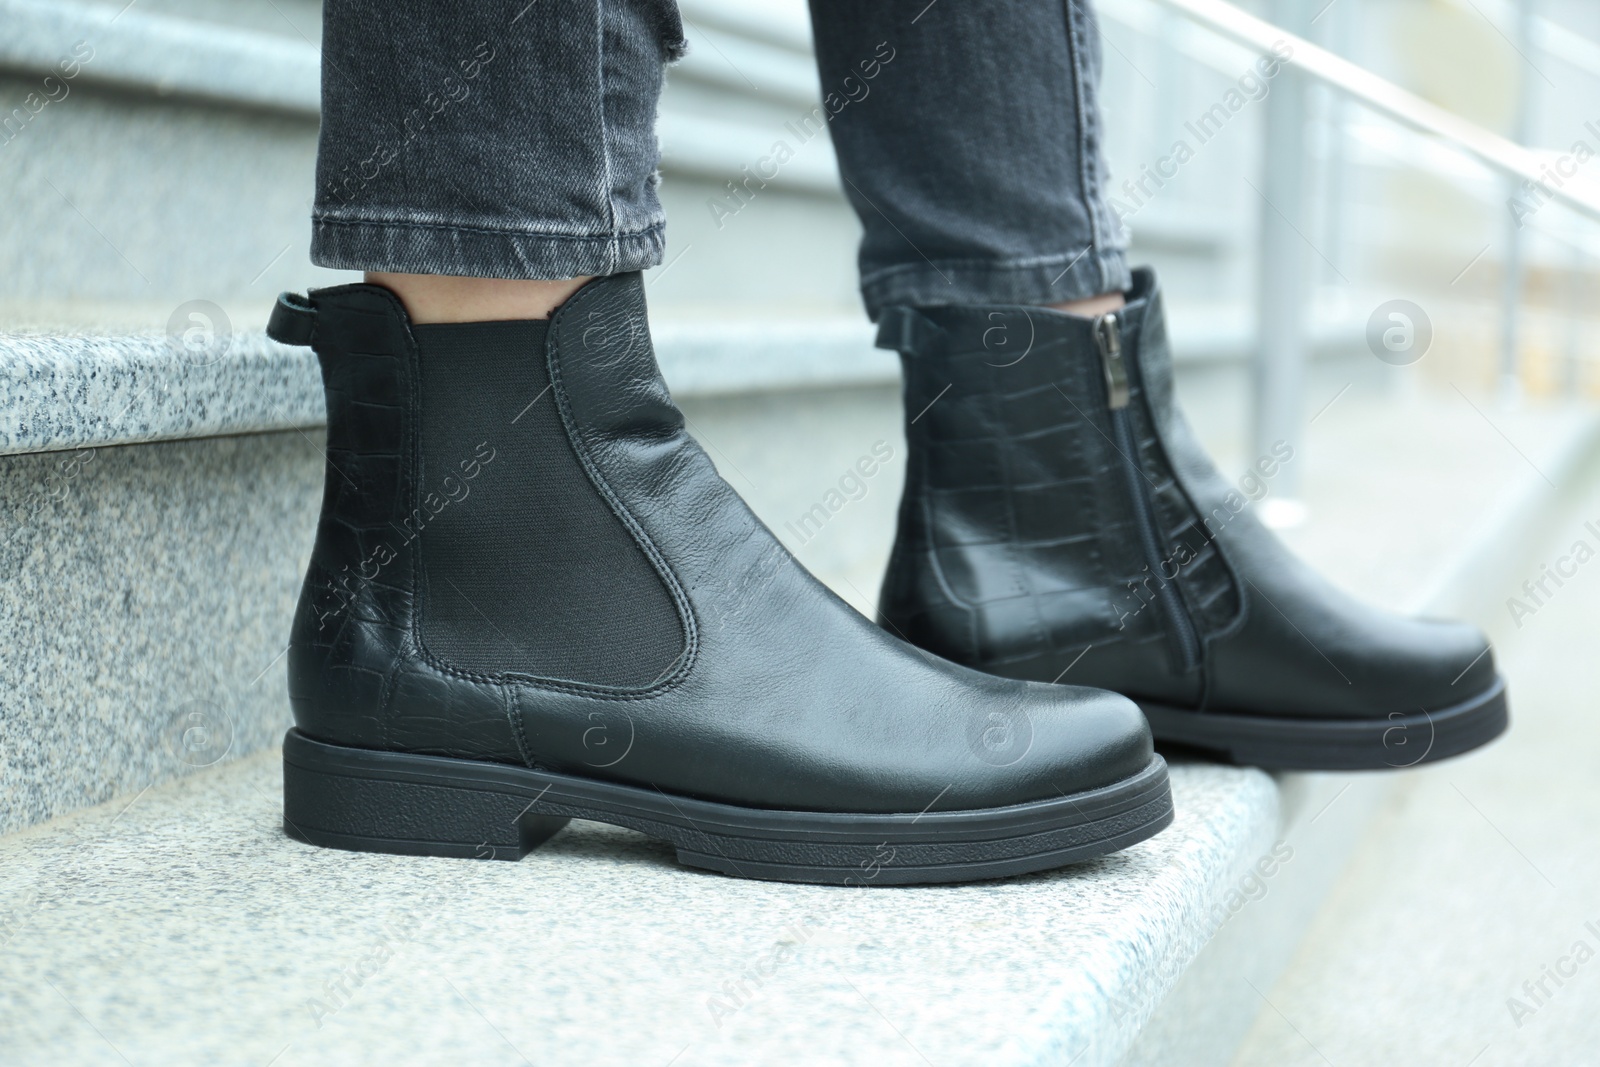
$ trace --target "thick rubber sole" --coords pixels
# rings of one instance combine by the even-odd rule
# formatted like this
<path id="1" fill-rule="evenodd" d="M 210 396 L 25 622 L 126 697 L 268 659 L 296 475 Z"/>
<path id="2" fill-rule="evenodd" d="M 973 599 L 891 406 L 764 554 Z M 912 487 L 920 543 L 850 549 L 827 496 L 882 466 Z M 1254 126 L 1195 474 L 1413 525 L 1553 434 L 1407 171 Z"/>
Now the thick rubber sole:
<path id="1" fill-rule="evenodd" d="M 517 860 L 576 818 L 627 827 L 671 843 L 682 864 L 738 876 L 789 882 L 865 886 L 977 881 L 1046 870 L 1111 853 L 1148 838 L 1172 822 L 1173 808 L 1166 766 L 1158 755 L 1139 774 L 1105 787 L 1049 800 L 993 809 L 892 814 L 827 813 L 756 809 L 669 795 L 658 790 L 471 760 L 357 749 L 317 742 L 291 728 L 284 743 L 284 827 L 289 836 L 312 844 L 342 849 L 415 855 Z"/>
<path id="2" fill-rule="evenodd" d="M 1490 689 L 1454 706 L 1434 711 L 1365 720 L 1337 720 L 1218 714 L 1141 703 L 1158 744 L 1178 744 L 1238 763 L 1276 770 L 1333 771 L 1400 769 L 1445 759 L 1477 748 L 1500 736 L 1509 725 L 1505 680 L 1498 678 Z"/>

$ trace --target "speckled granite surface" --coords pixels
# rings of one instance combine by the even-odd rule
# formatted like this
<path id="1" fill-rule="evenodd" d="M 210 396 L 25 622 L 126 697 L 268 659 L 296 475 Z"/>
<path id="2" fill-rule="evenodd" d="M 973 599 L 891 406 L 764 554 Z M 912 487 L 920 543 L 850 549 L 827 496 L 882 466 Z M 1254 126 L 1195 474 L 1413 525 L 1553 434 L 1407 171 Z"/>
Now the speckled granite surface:
<path id="1" fill-rule="evenodd" d="M 280 836 L 276 759 L 268 752 L 139 793 L 144 784 L 271 741 L 286 721 L 276 654 L 314 509 L 320 463 L 311 441 L 284 434 L 0 459 L 0 503 L 12 512 L 4 566 L 25 579 L 0 587 L 5 646 L 35 649 L 23 668 L 1 659 L 0 751 L 7 760 L 0 781 L 26 780 L 49 811 L 122 791 L 108 804 L 0 840 L 0 1058 L 20 1062 L 299 1063 L 342 1062 L 741 1063 L 1116 1063 L 1197 956 L 1239 955 L 1269 936 L 1275 953 L 1297 934 L 1269 916 L 1318 847 L 1295 837 L 1293 863 L 1256 903 L 1245 870 L 1275 848 L 1282 805 L 1295 799 L 1257 772 L 1192 764 L 1175 768 L 1179 821 L 1150 843 L 1072 871 L 988 885 L 855 893 L 735 881 L 678 869 L 665 849 L 624 831 L 577 824 L 520 865 L 401 859 L 315 851 Z M 1470 410 L 1426 422 L 1457 462 L 1442 470 L 1374 435 L 1376 425 L 1403 439 L 1414 423 L 1372 419 L 1374 405 L 1353 400 L 1348 417 L 1335 409 L 1313 454 L 1344 466 L 1352 449 L 1377 450 L 1357 483 L 1312 495 L 1341 519 L 1302 530 L 1309 552 L 1369 594 L 1395 603 L 1416 587 L 1487 501 L 1525 473 L 1526 462 Z M 710 398 L 686 405 L 695 431 L 774 527 L 865 442 L 894 429 L 894 398 L 882 389 L 851 414 L 825 397 L 810 421 L 794 398 L 781 421 L 747 400 Z M 828 531 L 871 546 L 813 562 L 844 587 L 870 586 L 890 484 Z M 1426 486 L 1432 524 L 1384 541 L 1387 571 L 1350 550 L 1386 492 L 1415 504 Z M 1555 422 L 1533 411 L 1508 429 L 1545 469 Z M 1195 1030 L 1166 1030 L 1186 1058 Z M 1332 792 L 1333 818 L 1343 818 L 1353 794 Z M 239 709 L 228 739 L 214 708 Z"/>
<path id="2" fill-rule="evenodd" d="M 310 349 L 277 345 L 258 330 L 231 334 L 222 309 L 196 301 L 189 311 L 173 314 L 184 329 L 204 331 L 213 318 L 218 331 L 194 334 L 190 348 L 161 336 L 91 336 L 0 335 L 0 455 L 321 426 L 325 417 L 319 372 Z M 839 388 L 898 381 L 898 364 L 894 355 L 872 347 L 870 327 L 848 319 L 818 323 L 782 322 L 757 327 L 732 323 L 671 321 L 659 327 L 656 347 L 666 377 L 677 395 L 705 395 L 822 385 Z"/>
<path id="3" fill-rule="evenodd" d="M 165 336 L 99 337 L 0 336 L 0 454 L 30 452 L 318 426 L 325 420 L 319 375 L 310 349 L 281 347 L 258 332 L 228 336 L 215 332 L 208 343 L 195 338 L 192 349 L 171 345 Z M 184 317 L 187 328 L 205 328 L 201 319 Z M 201 307 L 190 313 L 202 317 L 207 311 Z"/>
<path id="4" fill-rule="evenodd" d="M 0 457 L 0 756 L 0 833 L 277 742 L 289 722 L 283 670 L 275 658 L 284 645 L 321 491 L 321 462 L 314 429 L 308 436 L 292 433 Z"/>
<path id="5" fill-rule="evenodd" d="M 1062 872 L 970 886 L 847 891 L 737 880 L 678 868 L 669 849 L 628 831 L 577 822 L 520 863 L 420 859 L 322 851 L 281 834 L 277 754 L 264 754 L 0 840 L 0 1021 L 10 1063 L 312 1064 L 395 1063 L 699 1065 L 768 1063 L 991 1064 L 1112 1062 L 1161 992 L 1162 960 L 1185 961 L 1208 926 L 1200 916 L 1275 832 L 1276 789 L 1261 772 L 1196 765 L 1174 769 L 1179 818 L 1171 830 L 1119 855 Z"/>

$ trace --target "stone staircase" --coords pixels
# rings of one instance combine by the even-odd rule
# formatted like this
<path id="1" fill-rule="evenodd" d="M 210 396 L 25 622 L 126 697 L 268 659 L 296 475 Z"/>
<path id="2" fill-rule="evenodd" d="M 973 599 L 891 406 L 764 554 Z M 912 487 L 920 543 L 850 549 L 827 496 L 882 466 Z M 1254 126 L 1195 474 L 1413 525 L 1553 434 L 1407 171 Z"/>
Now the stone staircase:
<path id="1" fill-rule="evenodd" d="M 313 358 L 266 340 L 260 328 L 276 291 L 347 280 L 306 263 L 317 100 L 317 5 L 309 0 L 142 0 L 137 4 L 0 0 L 0 116 L 17 107 L 79 40 L 93 49 L 65 95 L 7 133 L 0 160 L 12 198 L 0 224 L 0 799 L 0 1045 L 15 1062 L 315 1063 L 384 1058 L 400 1062 L 747 1062 L 1225 1063 L 1260 1010 L 1239 982 L 1272 983 L 1389 786 L 1385 778 L 1269 775 L 1190 762 L 1174 765 L 1179 821 L 1147 845 L 1074 870 L 982 886 L 853 893 L 745 882 L 682 871 L 652 841 L 580 823 L 517 866 L 320 852 L 281 835 L 275 746 L 289 722 L 281 655 L 320 496 L 322 400 Z M 663 104 L 664 196 L 673 218 L 666 263 L 648 276 L 656 339 L 666 378 L 719 469 L 806 564 L 858 608 L 870 612 L 890 535 L 902 468 L 893 462 L 815 538 L 784 530 L 880 440 L 903 457 L 895 360 L 874 348 L 853 294 L 854 221 L 836 187 L 830 148 L 818 137 L 753 204 L 719 226 L 707 205 L 816 94 L 802 9 L 686 1 L 692 53 L 672 74 Z M 1500 422 L 1543 473 L 1538 479 L 1467 408 L 1370 359 L 1345 319 L 1326 311 L 1313 385 L 1331 401 L 1306 448 L 1308 522 L 1294 543 L 1346 584 L 1393 605 L 1476 605 L 1522 564 L 1503 549 L 1589 474 L 1596 427 L 1581 411 L 1533 409 Z M 1194 302 L 1172 308 L 1181 394 L 1225 469 L 1242 469 L 1248 307 L 1215 300 L 1196 281 Z M 1181 280 L 1238 269 L 1240 230 L 1142 218 L 1135 253 Z"/>

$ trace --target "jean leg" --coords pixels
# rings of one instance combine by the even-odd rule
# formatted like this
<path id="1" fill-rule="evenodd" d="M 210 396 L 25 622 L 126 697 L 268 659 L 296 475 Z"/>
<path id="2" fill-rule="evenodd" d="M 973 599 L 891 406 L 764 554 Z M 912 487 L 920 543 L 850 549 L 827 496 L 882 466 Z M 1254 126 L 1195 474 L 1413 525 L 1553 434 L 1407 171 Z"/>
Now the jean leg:
<path id="1" fill-rule="evenodd" d="M 664 222 L 657 193 L 655 115 L 664 65 L 682 53 L 684 35 L 674 0 L 487 0 L 461 4 L 424 0 L 325 0 L 322 105 L 312 259 L 327 267 L 503 278 L 553 278 L 620 273 L 655 265 L 661 258 Z"/>
<path id="2" fill-rule="evenodd" d="M 951 0 L 810 0 L 824 101 L 846 191 L 864 226 L 859 262 L 863 297 L 871 317 L 893 304 L 1050 303 L 1081 298 L 1130 286 L 1125 237 L 1102 192 L 1106 175 L 1097 100 L 1100 65 L 1099 27 L 1087 0 L 996 0 L 967 4 Z"/>

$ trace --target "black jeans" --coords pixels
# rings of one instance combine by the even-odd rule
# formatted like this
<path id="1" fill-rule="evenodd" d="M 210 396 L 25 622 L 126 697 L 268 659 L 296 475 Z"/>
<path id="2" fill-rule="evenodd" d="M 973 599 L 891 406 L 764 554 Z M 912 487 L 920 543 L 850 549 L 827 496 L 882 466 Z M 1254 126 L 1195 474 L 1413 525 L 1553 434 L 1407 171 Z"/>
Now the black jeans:
<path id="1" fill-rule="evenodd" d="M 655 111 L 665 66 L 683 52 L 683 27 L 673 0 L 488 0 L 454 5 L 432 0 L 325 0 L 323 108 L 312 259 L 328 267 L 506 278 L 559 278 L 635 271 L 661 262 L 664 220 L 657 193 Z M 1130 285 L 1121 231 L 1102 194 L 1105 173 L 1096 100 L 1100 55 L 1097 24 L 1085 0 L 810 0 L 824 105 L 812 117 L 831 131 L 847 195 L 865 226 L 859 261 L 863 296 L 873 318 L 887 304 L 1046 303 L 1089 296 Z"/>

